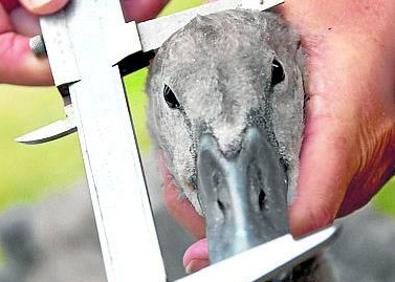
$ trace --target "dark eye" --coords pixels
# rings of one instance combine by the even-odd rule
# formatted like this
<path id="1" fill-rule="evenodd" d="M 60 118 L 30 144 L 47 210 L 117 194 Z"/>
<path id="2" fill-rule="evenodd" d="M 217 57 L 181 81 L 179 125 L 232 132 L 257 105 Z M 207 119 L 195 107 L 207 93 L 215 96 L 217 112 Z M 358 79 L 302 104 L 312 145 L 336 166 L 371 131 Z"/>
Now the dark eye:
<path id="1" fill-rule="evenodd" d="M 280 83 L 284 81 L 285 77 L 285 75 L 283 67 L 280 62 L 276 59 L 274 59 L 272 63 L 272 73 L 271 86 L 273 87 Z"/>
<path id="2" fill-rule="evenodd" d="M 180 104 L 171 88 L 167 85 L 165 85 L 164 88 L 163 92 L 164 98 L 168 106 L 173 109 L 178 109 L 180 108 Z"/>

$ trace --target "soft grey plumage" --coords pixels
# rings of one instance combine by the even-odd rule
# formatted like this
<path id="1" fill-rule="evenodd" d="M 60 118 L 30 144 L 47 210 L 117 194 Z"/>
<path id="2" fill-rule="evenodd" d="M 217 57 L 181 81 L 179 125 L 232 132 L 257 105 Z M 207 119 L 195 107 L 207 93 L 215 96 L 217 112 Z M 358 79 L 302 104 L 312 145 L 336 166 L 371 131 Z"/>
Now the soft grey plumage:
<path id="1" fill-rule="evenodd" d="M 294 190 L 297 172 L 297 165 L 302 135 L 304 94 L 302 76 L 303 58 L 298 35 L 287 27 L 277 14 L 237 10 L 197 18 L 170 38 L 159 50 L 150 70 L 147 89 L 150 99 L 149 110 L 151 131 L 159 147 L 164 151 L 169 166 L 182 190 L 198 211 L 201 212 L 193 180 L 196 175 L 196 148 L 199 136 L 207 127 L 211 128 L 222 150 L 227 151 L 239 147 L 243 133 L 249 123 L 254 122 L 267 127 L 271 133 L 271 141 L 289 165 L 288 171 L 290 182 L 290 191 Z M 272 64 L 274 57 L 281 63 L 285 71 L 285 80 L 274 88 L 270 87 Z M 182 111 L 172 109 L 167 106 L 163 93 L 165 85 L 169 86 L 177 97 L 182 107 Z M 256 113 L 252 121 L 249 115 Z"/>
<path id="2" fill-rule="evenodd" d="M 214 262 L 288 232 L 286 193 L 291 198 L 295 189 L 304 118 L 303 56 L 298 35 L 289 28 L 276 13 L 243 10 L 232 10 L 195 19 L 171 37 L 159 50 L 151 67 L 147 90 L 150 98 L 149 108 L 151 131 L 159 147 L 164 153 L 167 164 L 177 184 L 199 213 L 206 215 L 207 235 L 209 242 L 210 259 Z"/>

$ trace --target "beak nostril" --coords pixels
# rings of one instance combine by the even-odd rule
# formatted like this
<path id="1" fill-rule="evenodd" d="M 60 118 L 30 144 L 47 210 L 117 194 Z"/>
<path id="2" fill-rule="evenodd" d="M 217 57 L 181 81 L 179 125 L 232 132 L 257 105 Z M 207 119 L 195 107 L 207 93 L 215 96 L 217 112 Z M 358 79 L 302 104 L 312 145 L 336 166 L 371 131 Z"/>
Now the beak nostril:
<path id="1" fill-rule="evenodd" d="M 264 190 L 265 188 L 265 183 L 263 173 L 256 160 L 255 159 L 250 162 L 248 169 L 248 174 L 250 189 L 250 200 L 252 204 L 254 211 L 258 213 L 266 211 L 266 194 Z"/>
<path id="2" fill-rule="evenodd" d="M 262 190 L 264 189 L 260 189 L 258 200 L 259 204 L 259 207 L 260 211 L 264 211 L 263 210 L 265 206 L 265 203 L 266 195 L 264 191 Z"/>
<path id="3" fill-rule="evenodd" d="M 214 187 L 218 188 L 220 184 L 220 177 L 221 177 L 217 171 L 214 171 L 212 175 L 212 179 L 213 187 Z"/>
<path id="4" fill-rule="evenodd" d="M 217 202 L 218 206 L 222 213 L 223 212 L 224 214 L 225 210 L 225 205 L 222 203 L 223 202 L 218 199 Z"/>

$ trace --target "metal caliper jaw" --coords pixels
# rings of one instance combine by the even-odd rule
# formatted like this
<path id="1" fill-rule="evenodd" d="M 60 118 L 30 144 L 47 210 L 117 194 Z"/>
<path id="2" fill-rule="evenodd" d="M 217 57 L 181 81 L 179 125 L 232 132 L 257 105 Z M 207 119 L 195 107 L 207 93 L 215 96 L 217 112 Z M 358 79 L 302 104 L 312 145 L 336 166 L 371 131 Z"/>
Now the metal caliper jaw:
<path id="1" fill-rule="evenodd" d="M 322 252 L 328 246 L 335 241 L 341 231 L 341 227 L 332 226 L 297 240 L 295 240 L 290 233 L 283 236 L 238 254 L 195 273 L 177 281 L 180 282 L 200 282 L 223 281 L 241 282 L 262 281 L 267 281 L 274 278 L 283 272 L 289 271 L 304 261 Z"/>
<path id="2" fill-rule="evenodd" d="M 15 139 L 16 142 L 31 145 L 46 143 L 66 136 L 73 133 L 77 131 L 77 129 L 74 111 L 69 94 L 66 87 L 57 87 L 62 97 L 66 118 L 61 120 L 56 121 L 48 125 L 38 129 L 19 137 Z"/>

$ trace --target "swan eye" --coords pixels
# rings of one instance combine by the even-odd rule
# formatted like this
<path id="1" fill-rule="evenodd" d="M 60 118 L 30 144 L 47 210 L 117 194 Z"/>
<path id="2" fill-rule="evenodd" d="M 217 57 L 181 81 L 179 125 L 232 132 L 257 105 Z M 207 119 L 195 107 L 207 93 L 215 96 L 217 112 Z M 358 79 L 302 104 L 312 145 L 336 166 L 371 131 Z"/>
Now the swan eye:
<path id="1" fill-rule="evenodd" d="M 280 83 L 284 81 L 285 77 L 285 75 L 283 67 L 281 63 L 276 59 L 274 59 L 272 63 L 272 71 L 271 86 L 273 87 Z"/>
<path id="2" fill-rule="evenodd" d="M 172 109 L 178 109 L 180 108 L 180 104 L 177 98 L 172 90 L 169 86 L 165 84 L 163 91 L 164 98 L 168 106 Z"/>

